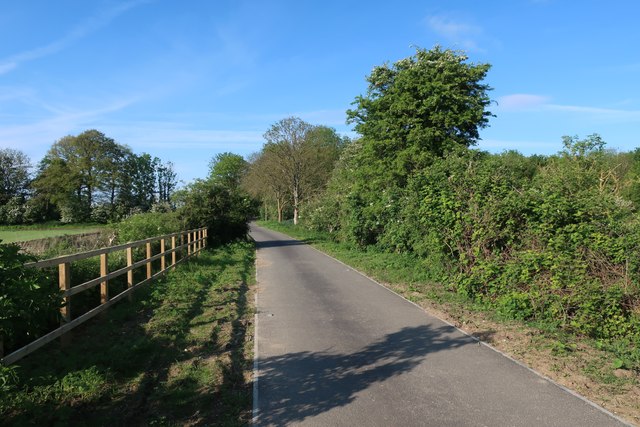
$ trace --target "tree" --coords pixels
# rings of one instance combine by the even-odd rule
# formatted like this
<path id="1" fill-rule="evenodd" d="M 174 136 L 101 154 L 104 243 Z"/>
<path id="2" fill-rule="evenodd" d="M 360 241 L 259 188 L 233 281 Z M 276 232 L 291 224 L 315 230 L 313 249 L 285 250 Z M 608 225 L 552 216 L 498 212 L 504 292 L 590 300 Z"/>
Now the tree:
<path id="1" fill-rule="evenodd" d="M 69 222 L 81 221 L 88 219 L 97 197 L 99 193 L 108 190 L 114 191 L 113 186 L 113 172 L 121 167 L 121 154 L 124 148 L 97 130 L 88 130 L 77 136 L 67 136 L 54 143 L 40 164 L 38 176 L 34 182 L 34 186 L 41 196 L 45 197 L 57 204 L 62 214 L 62 220 Z"/>
<path id="2" fill-rule="evenodd" d="M 228 152 L 217 154 L 211 161 L 209 165 L 210 169 L 209 178 L 230 188 L 238 188 L 243 178 L 247 172 L 248 167 L 248 163 L 242 156 Z"/>
<path id="3" fill-rule="evenodd" d="M 24 197 L 28 191 L 30 180 L 29 172 L 30 164 L 30 160 L 28 156 L 19 150 L 9 149 L 0 149 L 0 206 L 5 204 L 13 197 Z"/>
<path id="4" fill-rule="evenodd" d="M 181 206 L 178 211 L 180 216 L 185 222 L 188 228 L 208 227 L 208 239 L 210 245 L 216 245 L 245 237 L 248 231 L 248 221 L 255 211 L 255 207 L 251 199 L 242 192 L 230 188 L 218 182 L 211 180 L 196 180 L 181 191 Z"/>
<path id="5" fill-rule="evenodd" d="M 355 109 L 347 111 L 348 123 L 355 123 L 355 130 L 362 135 L 363 141 L 373 158 L 385 159 L 387 165 L 401 181 L 414 169 L 428 165 L 430 155 L 441 156 L 457 146 L 467 147 L 476 143 L 479 138 L 479 129 L 486 127 L 491 113 L 485 110 L 491 102 L 487 92 L 492 89 L 482 82 L 490 68 L 489 64 L 469 64 L 465 54 L 437 47 L 430 50 L 417 48 L 415 55 L 401 60 L 390 66 L 386 64 L 374 68 L 367 80 L 369 84 L 367 95 L 355 97 Z"/>
<path id="6" fill-rule="evenodd" d="M 177 185 L 177 175 L 174 169 L 174 164 L 170 161 L 162 164 L 158 164 L 156 172 L 157 180 L 158 198 L 158 202 L 165 202 L 169 203 L 171 200 L 171 196 Z"/>
<path id="7" fill-rule="evenodd" d="M 264 135 L 266 143 L 262 150 L 268 161 L 269 167 L 275 169 L 274 173 L 278 176 L 289 189 L 293 208 L 293 223 L 298 225 L 300 207 L 303 202 L 318 192 L 323 188 L 338 157 L 343 140 L 331 128 L 313 126 L 296 117 L 289 117 L 274 124 Z"/>
<path id="8" fill-rule="evenodd" d="M 123 168 L 124 173 L 121 175 L 120 190 L 117 202 L 124 216 L 136 212 L 146 212 L 151 208 L 155 200 L 156 188 L 156 171 L 160 161 L 157 157 L 153 157 L 147 153 L 139 155 L 131 153 L 124 159 Z"/>
<path id="9" fill-rule="evenodd" d="M 490 102 L 488 91 L 492 89 L 482 82 L 490 68 L 488 64 L 469 64 L 464 54 L 436 47 L 431 50 L 417 49 L 415 54 L 390 65 L 376 66 L 367 78 L 369 85 L 366 95 L 356 97 L 353 110 L 347 110 L 348 122 L 355 124 L 355 129 L 361 136 L 357 152 L 349 159 L 350 184 L 344 206 L 346 212 L 342 216 L 346 222 L 342 228 L 348 239 L 362 245 L 377 244 L 389 225 L 398 221 L 397 214 L 400 205 L 413 196 L 407 192 L 412 176 L 448 156 L 461 154 L 479 140 L 479 130 L 487 126 L 491 113 L 486 110 Z"/>
<path id="10" fill-rule="evenodd" d="M 274 201 L 278 222 L 283 221 L 283 211 L 290 203 L 290 195 L 288 181 L 284 173 L 283 169 L 279 168 L 276 157 L 269 151 L 264 150 L 252 156 L 248 172 L 243 181 L 242 185 L 250 195 L 262 201 L 264 208 L 265 220 L 268 215 L 268 205 Z"/>

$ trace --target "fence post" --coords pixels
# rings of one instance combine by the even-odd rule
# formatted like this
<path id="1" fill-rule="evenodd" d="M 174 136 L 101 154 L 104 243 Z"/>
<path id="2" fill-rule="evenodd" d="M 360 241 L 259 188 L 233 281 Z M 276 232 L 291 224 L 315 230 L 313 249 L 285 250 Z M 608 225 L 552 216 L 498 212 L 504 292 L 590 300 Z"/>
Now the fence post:
<path id="1" fill-rule="evenodd" d="M 160 252 L 162 253 L 161 260 L 161 271 L 164 272 L 166 268 L 166 264 L 165 245 L 165 241 L 164 237 L 163 237 L 160 242 Z"/>
<path id="2" fill-rule="evenodd" d="M 133 248 L 129 246 L 126 250 L 127 263 L 127 267 L 131 267 L 133 264 Z M 132 269 L 127 272 L 127 287 L 128 289 L 133 287 L 134 279 L 134 274 L 133 269 Z M 128 295 L 128 299 L 129 301 L 133 301 L 133 294 L 131 291 Z"/>
<path id="3" fill-rule="evenodd" d="M 101 304 L 107 303 L 109 299 L 108 282 L 106 279 L 100 283 Z M 100 272 L 101 276 L 106 276 L 108 273 L 108 253 L 104 253 L 100 255 Z"/>
<path id="4" fill-rule="evenodd" d="M 176 258 L 176 250 L 175 252 L 176 244 L 176 237 L 174 234 L 171 239 L 172 257 L 172 266 L 175 270 Z"/>
<path id="5" fill-rule="evenodd" d="M 63 305 L 60 310 L 61 316 L 60 324 L 61 328 L 65 324 L 71 321 L 71 298 L 67 295 L 67 291 L 71 288 L 71 280 L 70 263 L 62 263 L 58 265 L 59 275 L 59 288 L 63 294 Z M 60 337 L 60 341 L 63 346 L 69 345 L 71 340 L 71 333 L 67 332 Z"/>
<path id="6" fill-rule="evenodd" d="M 147 262 L 146 265 L 147 275 L 147 279 L 150 279 L 152 276 L 152 265 L 150 259 L 152 257 L 152 253 L 151 242 L 147 242 L 146 245 L 146 258 Z"/>
<path id="7" fill-rule="evenodd" d="M 63 298 L 64 304 L 60 310 L 62 318 L 61 321 L 61 326 L 67 323 L 71 320 L 71 311 L 70 298 L 67 294 L 67 292 L 70 288 L 71 281 L 70 278 L 70 263 L 62 263 L 58 265 L 59 273 L 59 288 L 63 294 Z"/>
<path id="8" fill-rule="evenodd" d="M 190 230 L 188 233 L 187 231 L 187 241 L 188 239 L 187 248 L 187 256 L 190 257 L 191 253 L 191 242 L 192 238 Z"/>

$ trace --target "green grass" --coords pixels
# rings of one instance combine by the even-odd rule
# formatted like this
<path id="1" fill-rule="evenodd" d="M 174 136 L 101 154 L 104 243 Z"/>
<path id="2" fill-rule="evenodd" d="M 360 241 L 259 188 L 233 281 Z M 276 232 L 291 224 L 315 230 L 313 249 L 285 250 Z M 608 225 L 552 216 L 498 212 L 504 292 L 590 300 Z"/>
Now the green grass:
<path id="1" fill-rule="evenodd" d="M 64 347 L 56 341 L 19 362 L 15 370 L 17 377 L 4 385 L 0 382 L 0 425 L 167 425 L 246 425 L 250 422 L 252 398 L 251 391 L 253 316 L 250 293 L 254 280 L 254 249 L 251 243 L 238 243 L 206 252 L 162 279 L 136 292 L 134 302 L 120 302 L 104 315 L 72 332 L 72 342 Z"/>
<path id="2" fill-rule="evenodd" d="M 89 233 L 100 231 L 106 227 L 102 225 L 92 224 L 63 224 L 52 222 L 51 223 L 37 224 L 25 226 L 0 226 L 0 240 L 4 243 L 9 243 L 33 240 L 66 235 Z"/>

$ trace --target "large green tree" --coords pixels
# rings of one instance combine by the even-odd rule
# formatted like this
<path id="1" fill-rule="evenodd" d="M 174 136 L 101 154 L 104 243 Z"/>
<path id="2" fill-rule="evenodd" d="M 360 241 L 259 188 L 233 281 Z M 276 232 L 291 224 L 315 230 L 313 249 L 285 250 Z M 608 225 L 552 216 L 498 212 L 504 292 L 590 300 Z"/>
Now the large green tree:
<path id="1" fill-rule="evenodd" d="M 361 136 L 368 153 L 371 157 L 384 160 L 385 166 L 401 180 L 414 169 L 427 165 L 431 156 L 440 156 L 458 146 L 467 147 L 476 143 L 479 138 L 479 129 L 486 127 L 491 114 L 487 109 L 490 103 L 488 92 L 491 88 L 482 82 L 490 68 L 490 64 L 474 64 L 467 62 L 468 57 L 462 53 L 437 47 L 430 50 L 418 48 L 415 55 L 403 59 L 391 65 L 385 64 L 375 67 L 367 79 L 369 85 L 366 95 L 356 97 L 353 110 L 347 110 L 348 122 L 355 124 L 355 129 Z"/>
<path id="2" fill-rule="evenodd" d="M 101 192 L 110 188 L 112 180 L 112 174 L 114 170 L 118 170 L 120 148 L 116 142 L 97 130 L 88 130 L 76 136 L 67 136 L 54 143 L 40 164 L 40 170 L 34 186 L 40 194 L 57 203 L 62 213 L 62 219 L 68 221 L 88 220 L 97 195 Z"/>
<path id="3" fill-rule="evenodd" d="M 238 188 L 247 172 L 248 168 L 248 162 L 240 155 L 228 152 L 224 152 L 216 155 L 211 161 L 209 166 L 210 168 L 209 178 L 221 184 L 234 189 Z"/>
<path id="4" fill-rule="evenodd" d="M 414 196 L 407 190 L 412 176 L 443 158 L 475 144 L 479 138 L 479 130 L 487 126 L 491 114 L 487 109 L 490 103 L 488 93 L 491 88 L 483 82 L 490 67 L 488 64 L 471 64 L 463 53 L 436 47 L 430 50 L 417 49 L 415 54 L 391 65 L 387 64 L 375 67 L 367 79 L 369 85 L 366 95 L 356 97 L 353 109 L 347 111 L 348 122 L 355 124 L 355 130 L 362 136 L 356 149 L 343 164 L 350 179 L 343 180 L 349 186 L 340 190 L 348 196 L 343 199 L 345 214 L 340 216 L 346 221 L 342 229 L 352 241 L 365 245 L 378 243 L 388 225 L 398 220 L 397 211 L 404 201 Z"/>

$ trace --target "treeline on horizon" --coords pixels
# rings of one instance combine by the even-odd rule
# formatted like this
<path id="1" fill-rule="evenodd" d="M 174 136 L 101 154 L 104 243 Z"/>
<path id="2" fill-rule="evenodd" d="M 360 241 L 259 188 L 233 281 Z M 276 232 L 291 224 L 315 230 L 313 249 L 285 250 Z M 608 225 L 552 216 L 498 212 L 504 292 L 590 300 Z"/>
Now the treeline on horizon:
<path id="1" fill-rule="evenodd" d="M 53 144 L 32 173 L 30 159 L 22 151 L 11 149 L 0 149 L 0 224 L 12 225 L 37 223 L 54 220 L 66 223 L 93 222 L 99 223 L 116 222 L 133 214 L 154 210 L 165 211 L 171 210 L 171 196 L 178 184 L 172 162 L 163 162 L 147 153 L 136 154 L 128 147 L 118 143 L 97 130 L 87 130 L 76 136 L 70 135 L 63 137 Z"/>
<path id="2" fill-rule="evenodd" d="M 431 50 L 417 49 L 416 54 L 395 63 L 375 67 L 367 79 L 369 86 L 366 94 L 356 98 L 347 118 L 361 137 L 353 141 L 344 140 L 323 167 L 325 172 L 305 174 L 304 164 L 322 165 L 300 146 L 306 132 L 291 132 L 293 118 L 278 122 L 267 134 L 264 149 L 252 157 L 243 186 L 261 202 L 261 216 L 267 219 L 288 219 L 360 249 L 405 253 L 415 257 L 433 279 L 450 290 L 490 306 L 505 318 L 542 322 L 607 343 L 615 342 L 625 348 L 625 366 L 640 367 L 640 258 L 640 148 L 628 153 L 609 150 L 600 135 L 562 137 L 562 148 L 557 154 L 524 156 L 516 151 L 493 154 L 473 148 L 479 139 L 479 130 L 489 125 L 490 87 L 483 83 L 490 64 L 471 64 L 463 53 L 437 47 Z"/>

